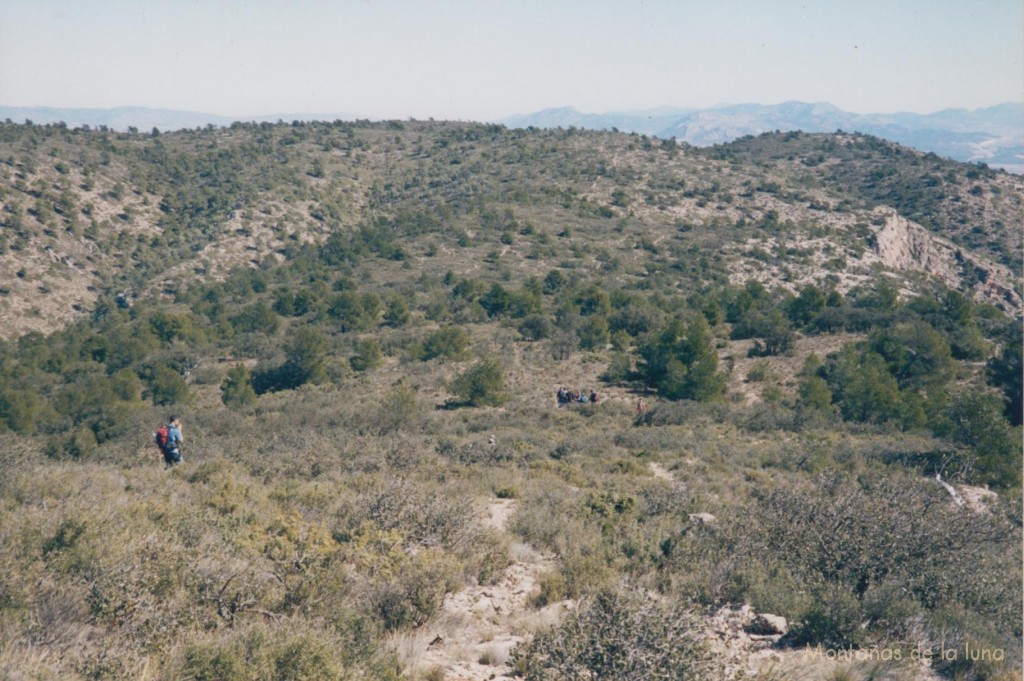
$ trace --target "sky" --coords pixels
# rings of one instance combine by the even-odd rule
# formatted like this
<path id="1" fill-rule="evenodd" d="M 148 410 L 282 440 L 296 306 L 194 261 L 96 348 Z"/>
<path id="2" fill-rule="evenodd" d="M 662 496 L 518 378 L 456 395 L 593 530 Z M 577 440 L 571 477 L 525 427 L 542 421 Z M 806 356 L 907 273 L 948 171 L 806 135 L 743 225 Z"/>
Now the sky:
<path id="1" fill-rule="evenodd" d="M 646 109 L 661 106 L 700 107 L 747 102 L 826 101 L 853 113 L 932 112 L 946 108 L 975 108 L 1024 99 L 1024 5 L 1018 0 L 505 0 L 0 0 L 0 105 L 98 108 L 140 106 L 239 116 L 284 113 L 330 113 L 372 118 L 490 120 L 566 105 L 588 113 Z"/>

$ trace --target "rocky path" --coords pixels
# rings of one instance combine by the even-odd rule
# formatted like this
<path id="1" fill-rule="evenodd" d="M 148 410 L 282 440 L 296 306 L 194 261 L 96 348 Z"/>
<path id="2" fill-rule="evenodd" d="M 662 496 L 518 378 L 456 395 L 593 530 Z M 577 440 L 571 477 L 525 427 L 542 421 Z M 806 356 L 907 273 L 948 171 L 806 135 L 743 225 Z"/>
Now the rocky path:
<path id="1" fill-rule="evenodd" d="M 403 662 L 407 674 L 414 679 L 442 678 L 446 681 L 478 681 L 513 678 L 509 660 L 511 650 L 532 632 L 558 622 L 562 614 L 572 604 L 564 603 L 556 604 L 537 610 L 530 603 L 541 575 L 557 568 L 555 556 L 537 552 L 528 545 L 514 542 L 510 547 L 511 563 L 494 584 L 469 586 L 446 597 L 438 614 L 419 630 L 399 636 L 392 643 Z M 480 527 L 504 533 L 509 520 L 517 508 L 516 500 L 501 499 L 489 501 L 480 514 Z"/>
<path id="2" fill-rule="evenodd" d="M 558 568 L 556 556 L 539 552 L 525 543 L 510 543 L 510 564 L 493 584 L 471 585 L 446 597 L 438 613 L 420 629 L 398 635 L 390 642 L 401 660 L 407 677 L 416 681 L 484 681 L 516 678 L 510 665 L 510 655 L 515 646 L 540 629 L 557 624 L 574 603 L 566 601 L 538 609 L 531 604 L 542 575 Z M 824 678 L 877 679 L 881 681 L 938 681 L 928 667 L 844 658 L 810 649 L 781 648 L 776 645 L 788 626 L 783 618 L 756 613 L 748 606 L 736 608 L 723 608 L 708 618 L 703 636 L 713 655 L 719 659 L 727 679 L 756 678 L 783 678 L 801 681 Z M 504 533 L 519 504 L 513 499 L 494 499 L 481 506 L 478 519 L 481 529 Z M 647 464 L 655 477 L 680 486 L 672 471 L 657 462 Z M 715 523 L 714 515 L 696 512 L 690 516 L 692 522 Z M 971 496 L 984 498 L 984 494 L 971 489 Z"/>
<path id="3" fill-rule="evenodd" d="M 648 466 L 654 477 L 671 482 L 675 481 L 674 475 L 661 464 L 656 462 L 650 462 Z"/>

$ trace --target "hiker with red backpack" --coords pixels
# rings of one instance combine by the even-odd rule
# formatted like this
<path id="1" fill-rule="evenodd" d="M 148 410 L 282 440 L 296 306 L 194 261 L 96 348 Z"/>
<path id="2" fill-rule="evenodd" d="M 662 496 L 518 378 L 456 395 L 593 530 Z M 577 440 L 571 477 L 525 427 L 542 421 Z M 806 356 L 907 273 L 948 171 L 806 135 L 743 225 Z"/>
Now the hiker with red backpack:
<path id="1" fill-rule="evenodd" d="M 168 418 L 168 423 L 157 430 L 154 436 L 155 441 L 162 453 L 167 467 L 172 467 L 183 462 L 181 451 L 183 443 L 183 439 L 181 431 L 181 421 L 173 415 Z"/>

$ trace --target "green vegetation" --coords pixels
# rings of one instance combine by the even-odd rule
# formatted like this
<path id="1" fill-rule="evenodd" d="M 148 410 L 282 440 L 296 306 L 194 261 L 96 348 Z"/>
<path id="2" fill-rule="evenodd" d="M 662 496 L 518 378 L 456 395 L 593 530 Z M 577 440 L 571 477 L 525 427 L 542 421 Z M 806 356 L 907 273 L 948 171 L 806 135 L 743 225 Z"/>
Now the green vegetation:
<path id="1" fill-rule="evenodd" d="M 668 399 L 686 399 L 706 401 L 719 397 L 725 387 L 725 377 L 717 372 L 717 355 L 711 345 L 708 327 L 702 316 L 696 316 L 688 326 L 677 320 L 672 320 L 656 332 L 637 350 L 642 360 L 638 372 L 646 384 L 657 389 L 660 394 Z"/>
<path id="2" fill-rule="evenodd" d="M 581 678 L 624 679 L 656 678 L 701 680 L 715 678 L 707 661 L 708 654 L 694 636 L 697 627 L 695 615 L 670 606 L 655 604 L 640 593 L 604 591 L 585 603 L 558 628 L 540 635 L 519 650 L 514 666 L 521 676 L 529 681 Z"/>
<path id="3" fill-rule="evenodd" d="M 472 584 L 497 585 L 524 545 L 551 560 L 528 601 L 535 608 L 575 600 L 559 623 L 536 627 L 508 662 L 526 678 L 721 678 L 701 638 L 707 612 L 743 603 L 790 619 L 785 645 L 979 647 L 1006 651 L 1005 661 L 939 666 L 947 679 L 1005 679 L 1020 670 L 1021 339 L 1017 283 L 972 265 L 989 256 L 1020 273 L 1020 246 L 1007 232 L 1021 193 L 1019 178 L 921 155 L 859 135 L 774 134 L 700 151 L 635 135 L 429 122 L 339 123 L 247 124 L 155 136 L 0 123 L 0 268 L 10 269 L 0 301 L 13 326 L 0 348 L 0 678 L 260 679 L 430 678 L 444 671 L 416 669 L 399 644 L 439 626 L 445 596 Z M 878 205 L 891 206 L 963 248 L 956 281 L 881 265 L 872 248 Z M 165 471 L 149 435 L 171 410 L 185 419 L 185 464 Z M 42 291 L 63 279 L 79 282 L 81 312 L 61 311 Z M 484 524 L 481 508 L 497 500 L 516 509 L 503 530 Z M 553 406 L 559 386 L 600 394 L 600 403 Z M 934 478 L 937 474 L 970 497 L 962 508 Z"/>
<path id="4" fill-rule="evenodd" d="M 500 363 L 493 359 L 479 362 L 454 378 L 451 384 L 451 391 L 466 404 L 472 406 L 499 406 L 507 400 L 504 388 L 504 371 Z"/>

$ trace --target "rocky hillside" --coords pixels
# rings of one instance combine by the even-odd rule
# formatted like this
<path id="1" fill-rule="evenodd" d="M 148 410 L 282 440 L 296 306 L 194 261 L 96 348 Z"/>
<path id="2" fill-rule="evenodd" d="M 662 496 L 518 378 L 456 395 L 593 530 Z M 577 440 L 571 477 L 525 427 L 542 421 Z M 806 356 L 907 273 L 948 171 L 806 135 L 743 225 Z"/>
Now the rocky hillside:
<path id="1" fill-rule="evenodd" d="M 255 124 L 154 135 L 6 124 L 0 127 L 0 541 L 0 678 L 305 680 L 652 679 L 795 681 L 802 678 L 1011 680 L 1021 671 L 1021 310 L 1020 177 L 928 156 L 860 135 L 770 134 L 704 150 L 627 134 L 411 121 L 383 123 Z M 183 463 L 166 469 L 151 433 L 173 413 L 184 421 Z"/>
<path id="2" fill-rule="evenodd" d="M 331 233 L 381 221 L 425 248 L 428 239 L 486 228 L 505 233 L 519 220 L 558 230 L 585 223 L 590 247 L 631 267 L 627 277 L 700 251 L 709 268 L 701 278 L 750 279 L 795 290 L 805 282 L 832 281 L 841 292 L 873 278 L 880 264 L 909 292 L 916 272 L 939 273 L 943 283 L 1020 317 L 1021 244 L 1018 235 L 1022 180 L 1016 176 L 938 159 L 868 137 L 849 135 L 768 135 L 702 151 L 634 135 L 602 133 L 510 131 L 497 127 L 418 123 L 339 125 L 248 125 L 156 136 L 8 124 L 2 127 L 0 191 L 3 226 L 0 261 L 3 335 L 13 337 L 30 330 L 51 331 L 89 310 L 101 295 L 133 295 L 221 275 L 235 265 L 284 259 L 295 244 L 322 241 Z M 551 264 L 561 255 L 531 259 L 534 266 Z M 889 223 L 900 225 L 897 249 Z"/>

